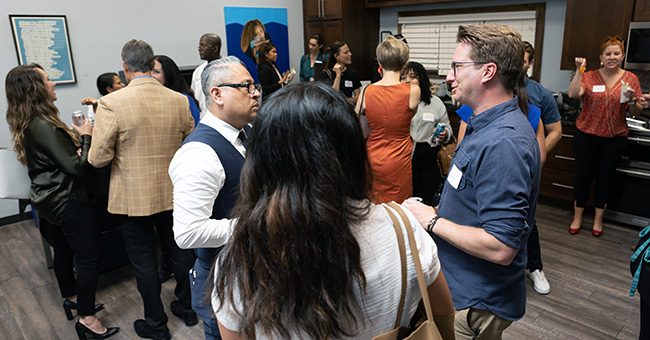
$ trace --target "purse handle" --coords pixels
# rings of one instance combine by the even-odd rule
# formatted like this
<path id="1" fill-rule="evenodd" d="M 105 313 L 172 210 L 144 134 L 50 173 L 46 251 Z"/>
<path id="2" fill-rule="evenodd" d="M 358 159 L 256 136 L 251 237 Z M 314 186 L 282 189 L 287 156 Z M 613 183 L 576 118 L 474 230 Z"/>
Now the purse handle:
<path id="1" fill-rule="evenodd" d="M 398 204 L 393 201 L 387 204 L 399 214 L 405 226 L 409 240 L 409 244 L 411 251 L 417 275 L 418 282 L 422 298 L 422 301 L 426 311 L 428 321 L 434 322 L 433 315 L 426 284 L 416 243 L 409 219 Z"/>
<path id="2" fill-rule="evenodd" d="M 405 242 L 403 234 L 401 230 L 400 225 L 396 217 L 390 209 L 385 204 L 381 204 L 387 212 L 392 222 L 393 226 L 398 242 L 398 246 L 400 255 L 401 269 L 401 286 L 400 301 L 398 309 L 398 312 L 394 328 L 395 329 L 400 327 L 400 322 L 402 318 L 405 299 L 406 290 L 407 268 L 405 246 Z"/>

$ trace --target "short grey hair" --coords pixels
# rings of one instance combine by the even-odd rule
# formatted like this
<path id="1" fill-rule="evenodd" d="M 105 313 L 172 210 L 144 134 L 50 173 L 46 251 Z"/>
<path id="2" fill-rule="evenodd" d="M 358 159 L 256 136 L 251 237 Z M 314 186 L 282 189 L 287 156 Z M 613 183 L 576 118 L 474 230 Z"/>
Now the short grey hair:
<path id="1" fill-rule="evenodd" d="M 149 44 L 142 40 L 132 39 L 124 44 L 121 53 L 121 57 L 123 61 L 127 66 L 129 71 L 134 72 L 148 72 L 153 69 L 154 59 L 154 53 L 152 48 Z"/>
<path id="2" fill-rule="evenodd" d="M 241 65 L 245 67 L 244 63 L 238 58 L 234 56 L 226 56 L 209 62 L 202 72 L 201 77 L 201 83 L 203 94 L 204 92 L 206 107 L 211 101 L 210 88 L 216 85 L 230 81 L 232 74 L 231 66 L 236 65 Z"/>

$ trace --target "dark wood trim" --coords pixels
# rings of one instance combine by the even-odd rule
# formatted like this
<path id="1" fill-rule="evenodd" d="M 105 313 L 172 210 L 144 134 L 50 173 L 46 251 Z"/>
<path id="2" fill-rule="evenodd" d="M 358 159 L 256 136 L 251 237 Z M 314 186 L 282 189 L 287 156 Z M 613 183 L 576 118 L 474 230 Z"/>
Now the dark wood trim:
<path id="1" fill-rule="evenodd" d="M 23 214 L 18 214 L 4 217 L 0 218 L 0 227 L 12 224 L 18 222 L 28 220 L 32 218 L 32 217 L 31 213 L 25 213 Z"/>
<path id="2" fill-rule="evenodd" d="M 536 11 L 536 25 L 535 40 L 533 43 L 536 53 L 533 66 L 533 79 L 539 79 L 541 74 L 541 66 L 545 20 L 545 3 L 534 3 L 528 4 L 482 7 L 475 7 L 461 8 L 428 10 L 408 11 L 398 12 L 398 17 L 404 17 L 425 16 L 430 15 L 432 16 L 475 13 L 513 12 L 516 11 Z M 398 33 L 401 33 L 402 27 L 398 23 Z"/>
<path id="3" fill-rule="evenodd" d="M 441 3 L 458 2 L 458 0 L 391 0 L 365 0 L 365 7 L 369 8 L 390 7 L 409 5 L 432 4 L 437 3 Z"/>

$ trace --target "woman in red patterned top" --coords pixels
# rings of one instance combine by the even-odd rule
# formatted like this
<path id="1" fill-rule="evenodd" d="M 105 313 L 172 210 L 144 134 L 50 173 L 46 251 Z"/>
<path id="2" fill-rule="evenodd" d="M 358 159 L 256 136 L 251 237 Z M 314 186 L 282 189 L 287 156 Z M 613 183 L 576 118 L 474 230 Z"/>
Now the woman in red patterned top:
<path id="1" fill-rule="evenodd" d="M 600 51 L 601 68 L 585 73 L 586 58 L 575 57 L 576 73 L 569 86 L 568 93 L 571 98 L 581 98 L 583 102 L 582 110 L 576 121 L 577 132 L 574 141 L 575 159 L 576 163 L 574 216 L 569 229 L 569 234 L 577 234 L 580 230 L 584 208 L 592 180 L 595 174 L 595 213 L 592 234 L 597 237 L 603 234 L 602 220 L 609 193 L 609 183 L 615 172 L 615 168 L 625 147 L 628 130 L 626 120 L 626 113 L 637 114 L 642 110 L 643 99 L 637 76 L 620 68 L 624 57 L 624 43 L 617 37 L 608 37 L 601 46 Z M 642 96 L 637 103 L 637 95 Z"/>

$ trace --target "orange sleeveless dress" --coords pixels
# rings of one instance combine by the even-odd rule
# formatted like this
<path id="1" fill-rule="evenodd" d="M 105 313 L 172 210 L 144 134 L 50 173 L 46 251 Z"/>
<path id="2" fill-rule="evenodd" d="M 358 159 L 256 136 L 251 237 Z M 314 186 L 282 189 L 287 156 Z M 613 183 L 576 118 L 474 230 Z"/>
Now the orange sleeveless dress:
<path id="1" fill-rule="evenodd" d="M 412 195 L 412 170 L 411 156 L 413 144 L 410 134 L 410 123 L 414 113 L 409 107 L 410 84 L 397 84 L 388 86 L 371 85 L 366 88 L 365 99 L 365 113 L 368 119 L 369 131 L 367 142 L 368 154 L 373 174 L 372 193 L 372 202 L 379 203 L 394 201 L 400 203 Z"/>

